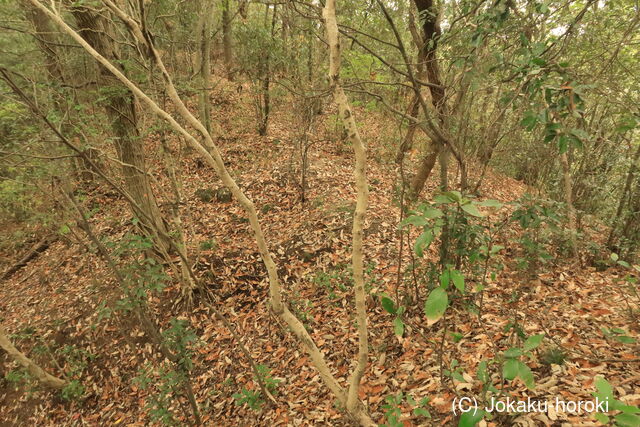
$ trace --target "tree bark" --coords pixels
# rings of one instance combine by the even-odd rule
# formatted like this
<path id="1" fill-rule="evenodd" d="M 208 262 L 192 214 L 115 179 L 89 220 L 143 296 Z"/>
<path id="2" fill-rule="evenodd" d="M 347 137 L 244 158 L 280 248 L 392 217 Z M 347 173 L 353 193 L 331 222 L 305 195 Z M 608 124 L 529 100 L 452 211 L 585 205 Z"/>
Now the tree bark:
<path id="1" fill-rule="evenodd" d="M 368 340 L 367 319 L 365 302 L 366 296 L 364 285 L 363 258 L 363 227 L 368 201 L 368 188 L 366 174 L 366 149 L 360 137 L 349 101 L 340 83 L 340 64 L 341 56 L 339 42 L 339 35 L 335 7 L 335 0 L 327 0 L 323 12 L 329 48 L 329 67 L 328 76 L 333 95 L 349 139 L 353 147 L 355 156 L 355 167 L 354 171 L 357 193 L 357 198 L 352 229 L 352 263 L 356 311 L 355 318 L 357 323 L 358 337 L 358 349 L 356 365 L 350 377 L 346 405 L 347 411 L 357 418 L 362 425 L 372 425 L 371 420 L 361 404 L 358 394 L 360 383 L 365 371 L 368 360 Z"/>
<path id="2" fill-rule="evenodd" d="M 577 229 L 576 222 L 576 212 L 573 203 L 571 172 L 567 154 L 566 152 L 560 155 L 560 160 L 563 172 L 563 190 L 565 202 L 567 206 L 567 211 L 569 230 L 571 234 L 570 239 L 573 255 L 578 259 Z"/>
<path id="3" fill-rule="evenodd" d="M 197 24 L 196 35 L 197 43 L 196 50 L 197 54 L 196 65 L 196 71 L 200 85 L 199 102 L 199 111 L 200 119 L 206 127 L 207 131 L 211 132 L 211 108 L 209 100 L 209 89 L 211 82 L 211 30 L 213 22 L 213 2 L 210 0 L 203 0 L 201 7 L 201 14 Z"/>
<path id="4" fill-rule="evenodd" d="M 430 139 L 427 152 L 422 159 L 417 171 L 417 172 L 412 181 L 409 196 L 409 198 L 413 200 L 417 198 L 424 187 L 425 184 L 432 171 L 441 150 L 441 147 Z"/>
<path id="5" fill-rule="evenodd" d="M 428 81 L 434 85 L 429 86 L 432 103 L 436 110 L 439 125 L 442 127 L 445 122 L 446 116 L 445 90 L 442 84 L 437 56 L 438 41 L 441 31 L 438 22 L 438 13 L 432 0 L 414 0 L 422 23 L 422 43 L 419 47 L 419 58 L 424 62 L 424 68 Z M 413 199 L 417 198 L 423 189 L 426 181 L 431 174 L 437 158 L 443 147 L 440 142 L 431 140 L 428 149 L 424 155 L 410 189 L 409 197 Z"/>
<path id="6" fill-rule="evenodd" d="M 67 382 L 48 373 L 16 348 L 9 340 L 4 329 L 0 325 L 0 348 L 7 352 L 9 356 L 26 369 L 31 376 L 35 378 L 41 383 L 46 386 L 55 389 L 61 389 L 65 387 Z"/>
<path id="7" fill-rule="evenodd" d="M 618 223 L 621 218 L 623 209 L 625 204 L 625 200 L 631 188 L 640 157 L 640 144 L 632 159 L 630 167 L 625 181 L 625 185 L 622 192 L 615 215 L 611 224 L 610 232 L 607 241 L 607 247 L 612 250 L 612 247 Z"/>
<path id="8" fill-rule="evenodd" d="M 152 231 L 155 228 L 167 235 L 167 229 L 163 218 L 158 206 L 147 175 L 143 143 L 138 132 L 133 93 L 116 80 L 105 66 L 100 66 L 100 76 L 104 87 L 110 88 L 105 103 L 105 110 L 115 137 L 115 146 L 119 159 L 123 164 L 122 168 L 126 189 L 144 212 L 134 212 L 150 235 L 160 236 Z M 79 29 L 78 32 L 87 43 L 103 56 L 111 61 L 117 61 L 121 59 L 118 47 L 114 42 L 113 30 L 109 21 L 103 16 L 85 7 L 75 7 L 71 9 Z M 157 237 L 155 243 L 162 252 L 167 251 L 171 245 L 162 237 Z M 152 221 L 153 225 L 146 222 Z"/>
<path id="9" fill-rule="evenodd" d="M 233 80 L 232 66 L 232 25 L 230 15 L 230 4 L 229 0 L 222 0 L 222 25 L 223 47 L 223 57 L 228 80 Z"/>

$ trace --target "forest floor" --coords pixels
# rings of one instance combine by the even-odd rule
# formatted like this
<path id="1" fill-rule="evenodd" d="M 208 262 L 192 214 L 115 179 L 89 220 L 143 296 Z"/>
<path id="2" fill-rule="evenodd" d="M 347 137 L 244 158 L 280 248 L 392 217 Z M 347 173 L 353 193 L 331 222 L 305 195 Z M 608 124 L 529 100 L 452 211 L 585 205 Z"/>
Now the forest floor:
<path id="1" fill-rule="evenodd" d="M 525 335 L 546 334 L 542 345 L 528 361 L 537 385 L 531 391 L 518 379 L 503 387 L 512 398 L 575 401 L 593 400 L 595 376 L 602 375 L 613 385 L 617 398 L 629 404 L 640 404 L 640 351 L 637 343 L 622 343 L 604 336 L 601 328 L 621 328 L 636 339 L 640 332 L 629 319 L 621 267 L 602 271 L 567 260 L 552 260 L 532 278 L 517 268 L 515 230 L 508 231 L 498 242 L 506 248 L 497 256 L 505 267 L 486 283 L 481 318 L 456 305 L 449 310 L 446 319 L 427 327 L 421 307 L 427 294 L 422 279 L 416 281 L 405 270 L 412 261 L 405 237 L 400 294 L 418 295 L 421 302 L 407 308 L 405 337 L 395 336 L 392 316 L 383 310 L 377 297 L 367 298 L 371 355 L 359 394 L 377 423 L 385 423 L 385 397 L 403 392 L 417 400 L 427 397 L 431 420 L 414 414 L 405 400 L 400 405 L 405 425 L 456 425 L 451 404 L 457 396 L 481 397 L 482 385 L 475 373 L 481 360 L 491 360 L 512 346 L 518 337 L 507 327 L 516 323 Z M 301 203 L 299 183 L 300 161 L 295 121 L 287 106 L 276 107 L 266 138 L 255 135 L 248 95 L 223 84 L 213 95 L 214 117 L 227 133 L 219 146 L 240 185 L 255 202 L 293 312 L 301 318 L 327 358 L 334 375 L 345 385 L 357 347 L 350 273 L 351 218 L 355 201 L 352 152 L 340 141 L 330 114 L 325 110 L 312 134 L 306 201 Z M 245 217 L 238 203 L 203 202 L 197 190 L 222 187 L 214 172 L 199 162 L 194 153 L 184 153 L 180 161 L 184 200 L 181 211 L 195 268 L 245 342 L 256 362 L 268 366 L 273 377 L 279 380 L 276 406 L 264 405 L 259 411 L 238 405 L 232 395 L 244 388 L 257 389 L 248 363 L 229 333 L 197 296 L 192 307 L 169 304 L 180 292 L 172 285 L 152 301 L 158 321 L 165 328 L 172 315 L 189 321 L 200 339 L 194 355 L 193 387 L 207 426 L 350 426 L 301 348 L 269 310 L 267 277 Z M 114 282 L 101 259 L 82 245 L 74 244 L 74 233 L 59 236 L 50 247 L 1 284 L 0 319 L 18 348 L 56 374 L 76 369 L 86 392 L 84 398 L 70 402 L 37 387 L 0 379 L 0 426 L 149 425 L 149 412 L 145 407 L 149 393 L 131 382 L 145 362 L 155 359 L 146 336 L 134 326 L 121 325 L 115 318 L 100 319 L 98 305 L 117 296 Z M 396 189 L 399 174 L 391 144 L 385 145 L 388 123 L 378 115 L 357 111 L 363 138 L 371 148 L 367 175 L 371 188 L 365 228 L 366 280 L 372 294 L 394 295 L 398 277 L 399 217 Z M 86 190 L 88 199 L 101 207 L 90 220 L 98 234 L 117 242 L 132 229 L 124 200 L 100 185 Z M 589 414 L 547 413 L 498 414 L 485 425 L 598 425 Z M 508 202 L 518 199 L 527 188 L 521 183 L 489 170 L 481 190 L 483 197 Z M 560 345 L 568 355 L 562 365 L 545 363 L 541 354 Z M 4 258 L 3 271 L 22 255 L 28 246 L 19 252 L 0 254 Z M 0 378 L 16 367 L 0 353 Z M 430 177 L 423 198 L 433 195 L 438 179 Z M 73 218 L 59 217 L 56 223 L 74 225 Z M 441 375 L 441 368 L 458 372 L 453 378 Z M 152 165 L 156 176 L 162 176 L 160 160 Z M 495 384 L 500 384 L 500 369 L 493 367 Z M 159 183 L 160 193 L 169 194 L 167 182 Z M 34 244 L 45 232 L 36 230 L 31 237 Z"/>

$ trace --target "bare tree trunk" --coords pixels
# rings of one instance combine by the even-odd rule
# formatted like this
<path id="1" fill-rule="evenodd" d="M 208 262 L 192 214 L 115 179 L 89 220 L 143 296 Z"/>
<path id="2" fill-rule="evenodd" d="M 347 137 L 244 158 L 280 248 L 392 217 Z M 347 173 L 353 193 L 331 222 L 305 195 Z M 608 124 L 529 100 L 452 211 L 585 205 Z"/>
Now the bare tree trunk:
<path id="1" fill-rule="evenodd" d="M 622 192 L 615 215 L 611 223 L 611 227 L 607 242 L 607 247 L 611 249 L 614 239 L 617 226 L 620 220 L 625 203 L 625 200 L 631 188 L 640 157 L 640 146 L 639 146 L 633 157 L 631 163 L 625 182 L 625 185 Z"/>
<path id="2" fill-rule="evenodd" d="M 410 121 L 408 127 L 407 132 L 399 148 L 396 158 L 396 163 L 402 162 L 406 153 L 410 150 L 413 145 L 413 141 L 415 134 L 415 132 L 418 127 L 417 123 Z M 418 98 L 414 95 L 410 105 L 409 115 L 417 119 L 419 112 L 419 106 L 420 106 Z"/>
<path id="3" fill-rule="evenodd" d="M 440 71 L 437 56 L 438 39 L 441 33 L 438 21 L 438 12 L 432 0 L 414 0 L 422 25 L 422 44 L 419 48 L 420 52 L 419 58 L 424 61 L 424 68 L 429 82 L 434 84 L 429 86 L 432 102 L 436 110 L 438 117 L 438 122 L 441 126 L 444 124 L 446 116 L 445 91 L 440 75 Z M 442 144 L 438 141 L 431 141 L 429 147 L 422 160 L 411 186 L 410 193 L 411 198 L 418 197 L 422 190 L 427 179 L 430 175 L 435 164 L 436 159 L 443 148 Z"/>
<path id="4" fill-rule="evenodd" d="M 223 53 L 225 68 L 227 73 L 227 77 L 230 81 L 233 79 L 232 66 L 232 25 L 230 15 L 230 4 L 229 0 L 222 0 L 222 19 Z"/>
<path id="5" fill-rule="evenodd" d="M 122 169 L 127 190 L 144 213 L 135 212 L 143 226 L 150 230 L 156 229 L 160 230 L 166 235 L 167 229 L 163 218 L 158 206 L 146 172 L 143 142 L 138 133 L 134 99 L 132 93 L 121 85 L 105 67 L 100 66 L 100 76 L 105 86 L 114 88 L 107 97 L 105 109 L 110 120 L 115 139 L 116 149 L 119 159 L 123 164 Z M 97 51 L 102 55 L 112 61 L 120 61 L 120 55 L 117 46 L 114 41 L 113 31 L 109 22 L 105 17 L 84 7 L 73 7 L 72 12 L 79 29 L 78 33 Z M 162 237 L 158 237 L 155 242 L 161 251 L 167 251 L 171 245 Z M 153 224 L 145 224 L 149 219 Z"/>
<path id="6" fill-rule="evenodd" d="M 64 77 L 60 59 L 55 49 L 56 41 L 48 20 L 46 15 L 38 9 L 33 7 L 28 1 L 23 0 L 19 3 L 25 11 L 26 18 L 33 26 L 35 30 L 34 36 L 36 43 L 44 55 L 45 63 L 45 67 L 48 73 L 50 81 L 60 84 L 64 83 Z"/>
<path id="7" fill-rule="evenodd" d="M 358 418 L 362 425 L 370 425 L 371 421 L 361 405 L 358 394 L 360 383 L 367 365 L 369 352 L 366 308 L 365 303 L 366 295 L 364 287 L 363 256 L 363 227 L 368 201 L 368 188 L 366 174 L 366 149 L 360 137 L 349 101 L 340 83 L 340 66 L 341 56 L 339 42 L 339 35 L 335 7 L 335 0 L 327 0 L 323 12 L 329 49 L 329 65 L 328 78 L 345 128 L 354 150 L 355 158 L 355 168 L 354 172 L 357 192 L 357 199 L 353 222 L 352 235 L 352 263 L 356 311 L 355 318 L 357 323 L 358 337 L 358 349 L 356 366 L 350 378 L 346 404 L 347 411 Z"/>
<path id="8" fill-rule="evenodd" d="M 27 370 L 31 376 L 32 376 L 45 386 L 56 389 L 61 389 L 65 387 L 67 383 L 61 379 L 53 376 L 45 371 L 34 362 L 21 352 L 15 348 L 8 338 L 4 329 L 0 325 L 0 348 L 7 352 L 10 357 L 12 358 Z"/>
<path id="9" fill-rule="evenodd" d="M 569 230 L 571 234 L 570 240 L 574 256 L 578 259 L 578 253 L 576 217 L 575 209 L 573 204 L 571 171 L 570 168 L 567 153 L 565 152 L 560 155 L 560 160 L 563 172 L 563 189 L 565 201 L 567 207 L 567 211 Z"/>
<path id="10" fill-rule="evenodd" d="M 409 196 L 410 199 L 416 199 L 423 188 L 428 177 L 429 177 L 434 166 L 441 150 L 440 146 L 436 143 L 430 140 L 427 152 L 422 159 L 417 172 L 412 181 Z"/>
<path id="11" fill-rule="evenodd" d="M 207 131 L 211 132 L 211 108 L 209 100 L 209 89 L 211 82 L 211 29 L 213 21 L 213 2 L 209 0 L 203 0 L 201 7 L 201 14 L 197 24 L 196 35 L 197 44 L 196 49 L 196 71 L 200 85 L 199 102 L 199 111 L 200 119 L 206 127 Z"/>

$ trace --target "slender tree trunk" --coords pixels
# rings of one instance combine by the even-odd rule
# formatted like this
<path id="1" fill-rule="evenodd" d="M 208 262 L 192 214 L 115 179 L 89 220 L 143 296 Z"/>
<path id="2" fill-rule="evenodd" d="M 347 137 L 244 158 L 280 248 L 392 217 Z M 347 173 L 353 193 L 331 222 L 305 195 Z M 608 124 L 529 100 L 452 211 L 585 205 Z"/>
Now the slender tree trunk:
<path id="1" fill-rule="evenodd" d="M 611 223 L 611 227 L 607 242 L 607 247 L 611 249 L 613 244 L 617 227 L 621 218 L 627 196 L 631 188 L 640 157 L 640 145 L 633 156 L 629 170 L 626 178 L 624 187 L 620 197 L 616 213 Z"/>
<path id="2" fill-rule="evenodd" d="M 4 329 L 0 325 L 0 348 L 7 352 L 9 356 L 27 370 L 32 377 L 36 378 L 39 382 L 48 387 L 56 389 L 63 389 L 67 383 L 61 379 L 53 376 L 45 371 L 34 362 L 16 348 L 9 340 Z"/>
<path id="3" fill-rule="evenodd" d="M 233 78 L 232 70 L 233 66 L 232 61 L 232 24 L 230 16 L 230 4 L 229 0 L 222 0 L 222 25 L 223 47 L 223 55 L 225 67 L 227 74 L 227 78 L 231 81 Z"/>
<path id="4" fill-rule="evenodd" d="M 24 9 L 27 20 L 33 25 L 35 32 L 35 39 L 36 43 L 44 55 L 45 63 L 45 67 L 48 73 L 50 81 L 60 84 L 64 84 L 64 77 L 60 59 L 55 48 L 56 42 L 53 31 L 49 24 L 47 16 L 38 9 L 33 7 L 27 0 L 21 0 L 19 5 Z"/>
<path id="5" fill-rule="evenodd" d="M 213 2 L 210 0 L 203 0 L 201 7 L 201 14 L 197 24 L 196 35 L 197 42 L 196 51 L 196 72 L 200 86 L 199 101 L 199 111 L 200 119 L 203 123 L 208 131 L 211 132 L 211 108 L 209 100 L 209 89 L 211 82 L 211 30 L 213 22 Z"/>
<path id="6" fill-rule="evenodd" d="M 156 201 L 146 170 L 143 142 L 138 133 L 134 99 L 132 93 L 120 84 L 105 67 L 100 66 L 100 76 L 104 86 L 110 88 L 105 104 L 105 111 L 111 122 L 111 127 L 115 137 L 115 146 L 119 159 L 123 164 L 122 169 L 126 188 L 143 212 L 135 212 L 143 226 L 148 230 L 150 235 L 158 235 L 152 231 L 155 227 L 166 235 L 167 231 L 165 223 Z M 81 7 L 74 7 L 72 12 L 78 26 L 80 35 L 97 51 L 102 55 L 112 61 L 120 61 L 120 56 L 117 46 L 114 41 L 113 32 L 110 22 L 103 16 L 87 8 Z M 158 237 L 155 242 L 161 251 L 167 251 L 170 245 L 165 238 Z M 147 224 L 148 220 L 154 224 Z"/>
<path id="7" fill-rule="evenodd" d="M 414 0 L 422 25 L 422 43 L 419 47 L 420 57 L 424 62 L 424 68 L 428 81 L 435 85 L 429 86 L 432 102 L 438 117 L 438 122 L 441 127 L 445 123 L 446 115 L 445 90 L 442 82 L 437 56 L 438 41 L 441 33 L 438 21 L 438 12 L 432 0 Z M 410 189 L 410 198 L 417 198 L 422 190 L 427 179 L 430 175 L 436 160 L 444 146 L 438 141 L 431 141 L 427 151 L 424 155 Z"/>
<path id="8" fill-rule="evenodd" d="M 406 153 L 410 150 L 413 144 L 413 140 L 415 135 L 415 132 L 418 127 L 417 123 L 410 121 L 408 127 L 407 132 L 399 148 L 396 158 L 396 163 L 402 162 Z M 420 106 L 418 98 L 414 95 L 410 105 L 409 115 L 417 119 L 419 112 L 419 106 Z"/>
<path id="9" fill-rule="evenodd" d="M 358 395 L 360 383 L 367 366 L 369 352 L 366 308 L 365 303 L 366 295 L 364 285 L 363 258 L 363 227 L 368 201 L 368 188 L 366 174 L 366 149 L 360 137 L 349 101 L 340 83 L 340 66 L 341 56 L 339 42 L 339 35 L 335 7 L 335 0 L 327 0 L 323 12 L 329 48 L 329 67 L 328 74 L 330 85 L 333 91 L 334 99 L 338 106 L 340 115 L 355 153 L 355 168 L 354 172 L 357 192 L 357 200 L 354 215 L 352 234 L 352 265 L 353 273 L 356 311 L 355 315 L 358 333 L 358 349 L 356 366 L 350 378 L 346 404 L 347 410 L 352 414 L 357 417 L 362 425 L 371 425 L 372 423 L 365 411 L 360 407 L 361 403 Z"/>
<path id="10" fill-rule="evenodd" d="M 621 235 L 628 243 L 626 249 L 626 257 L 632 257 L 634 256 L 638 246 L 638 240 L 637 235 L 640 216 L 640 192 L 637 188 L 635 194 L 631 195 L 629 203 L 629 212 L 622 230 Z"/>
<path id="11" fill-rule="evenodd" d="M 570 239 L 573 253 L 577 260 L 578 258 L 577 230 L 576 219 L 576 213 L 573 202 L 572 191 L 573 193 L 571 174 L 567 153 L 565 152 L 560 155 L 560 160 L 563 172 L 563 190 L 565 202 L 567 206 L 567 211 L 569 230 L 571 234 Z"/>
<path id="12" fill-rule="evenodd" d="M 422 159 L 416 174 L 411 183 L 411 187 L 409 195 L 409 199 L 416 199 L 423 188 L 428 177 L 429 177 L 434 166 L 441 150 L 440 145 L 430 140 L 427 152 Z"/>

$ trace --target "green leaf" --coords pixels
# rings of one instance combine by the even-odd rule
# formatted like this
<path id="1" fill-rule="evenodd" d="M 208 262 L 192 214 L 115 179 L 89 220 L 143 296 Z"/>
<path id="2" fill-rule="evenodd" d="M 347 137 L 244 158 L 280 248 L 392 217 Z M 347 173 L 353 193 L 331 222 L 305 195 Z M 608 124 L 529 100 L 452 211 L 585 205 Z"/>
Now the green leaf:
<path id="1" fill-rule="evenodd" d="M 504 249 L 504 246 L 499 245 L 495 245 L 493 246 L 492 247 L 490 253 L 492 255 L 497 253 L 503 249 Z M 493 280 L 495 280 L 494 278 Z"/>
<path id="2" fill-rule="evenodd" d="M 517 359 L 508 359 L 503 366 L 503 375 L 506 379 L 511 380 L 515 379 L 516 377 L 520 378 L 529 389 L 534 388 L 535 384 L 533 373 L 527 365 Z"/>
<path id="3" fill-rule="evenodd" d="M 520 361 L 519 362 L 519 371 L 518 375 L 523 381 L 527 388 L 532 389 L 535 387 L 535 382 L 533 374 L 529 367 L 524 363 Z"/>
<path id="4" fill-rule="evenodd" d="M 500 209 L 503 205 L 503 203 L 493 199 L 488 199 L 477 203 L 475 204 L 478 206 L 493 208 Z"/>
<path id="5" fill-rule="evenodd" d="M 503 368 L 503 375 L 507 380 L 511 380 L 515 379 L 518 375 L 519 371 L 519 361 L 516 359 L 509 359 L 504 362 Z"/>
<path id="6" fill-rule="evenodd" d="M 418 257 L 422 257 L 425 249 L 428 249 L 433 240 L 433 234 L 431 230 L 425 230 L 416 240 L 414 244 L 414 252 Z"/>
<path id="7" fill-rule="evenodd" d="M 485 415 L 485 411 L 480 409 L 476 409 L 478 410 L 473 410 L 466 412 L 461 415 L 459 420 L 458 427 L 474 427 L 483 419 Z"/>
<path id="8" fill-rule="evenodd" d="M 607 424 L 609 423 L 609 417 L 606 415 L 602 413 L 595 413 L 594 416 L 595 419 L 601 423 L 606 425 Z"/>
<path id="9" fill-rule="evenodd" d="M 452 202 L 452 200 L 448 197 L 442 194 L 438 195 L 436 195 L 433 200 L 434 203 L 437 204 L 447 204 Z"/>
<path id="10" fill-rule="evenodd" d="M 529 337 L 525 342 L 523 347 L 525 351 L 529 351 L 534 349 L 538 347 L 541 343 L 544 337 L 544 334 L 540 334 L 538 335 L 534 335 Z"/>
<path id="11" fill-rule="evenodd" d="M 431 292 L 426 302 L 425 303 L 424 310 L 428 325 L 431 325 L 437 322 L 444 314 L 448 306 L 448 295 L 445 289 L 438 287 Z"/>
<path id="12" fill-rule="evenodd" d="M 453 282 L 455 287 L 461 292 L 464 293 L 465 291 L 465 283 L 463 274 L 457 270 L 451 270 L 450 273 L 450 277 Z"/>
<path id="13" fill-rule="evenodd" d="M 485 215 L 480 212 L 475 204 L 471 203 L 467 203 L 469 204 L 462 205 L 461 207 L 464 211 L 473 216 L 478 217 L 484 217 Z"/>
<path id="14" fill-rule="evenodd" d="M 631 266 L 628 262 L 621 260 L 619 260 L 618 259 L 617 264 L 622 266 L 626 268 L 631 268 Z"/>
<path id="15" fill-rule="evenodd" d="M 640 413 L 640 409 L 636 406 L 628 405 L 626 405 L 622 402 L 618 400 L 614 400 L 615 405 L 613 405 L 611 409 L 623 412 L 623 413 L 632 414 Z"/>
<path id="16" fill-rule="evenodd" d="M 562 154 L 566 153 L 568 150 L 568 139 L 566 135 L 562 134 L 558 139 L 558 143 L 559 153 Z"/>
<path id="17" fill-rule="evenodd" d="M 618 254 L 614 253 L 611 253 L 610 258 L 613 262 L 614 262 L 618 261 L 619 257 Z"/>
<path id="18" fill-rule="evenodd" d="M 441 273 L 439 280 L 440 278 L 440 283 L 442 288 L 446 290 L 448 288 L 450 281 L 450 271 L 451 270 L 447 269 Z"/>
<path id="19" fill-rule="evenodd" d="M 520 123 L 525 129 L 529 131 L 533 130 L 538 123 L 538 115 L 533 112 L 529 111 L 527 112 L 526 112 L 524 117 L 521 121 Z"/>
<path id="20" fill-rule="evenodd" d="M 507 358 L 516 358 L 522 355 L 522 350 L 518 348 L 512 347 L 505 351 L 504 356 Z"/>
<path id="21" fill-rule="evenodd" d="M 412 225 L 417 227 L 421 227 L 427 224 L 428 224 L 428 219 L 420 215 L 412 215 L 407 218 L 401 222 L 400 227 L 403 227 L 407 225 Z"/>
<path id="22" fill-rule="evenodd" d="M 477 370 L 477 374 L 478 380 L 479 380 L 483 383 L 487 383 L 490 379 L 489 374 L 487 368 L 487 361 L 483 361 L 479 363 Z"/>
<path id="23" fill-rule="evenodd" d="M 570 130 L 570 133 L 581 140 L 584 140 L 589 138 L 589 134 L 585 131 L 582 129 L 574 128 Z"/>
<path id="24" fill-rule="evenodd" d="M 396 314 L 397 309 L 396 311 L 395 303 L 390 298 L 386 297 L 382 297 L 381 300 L 381 304 L 384 310 L 391 314 Z"/>
<path id="25" fill-rule="evenodd" d="M 457 343 L 458 342 L 463 338 L 463 334 L 456 332 L 450 332 L 451 338 L 452 336 L 453 341 Z"/>
<path id="26" fill-rule="evenodd" d="M 421 416 L 427 418 L 431 418 L 431 414 L 430 413 L 427 409 L 423 408 L 415 408 L 413 411 L 414 415 L 417 416 Z"/>
<path id="27" fill-rule="evenodd" d="M 393 322 L 394 328 L 394 333 L 398 336 L 403 336 L 405 326 L 404 323 L 400 317 L 396 317 Z"/>
<path id="28" fill-rule="evenodd" d="M 615 336 L 614 339 L 622 343 L 627 344 L 632 344 L 636 342 L 637 341 L 633 338 L 629 336 L 623 335 L 619 335 L 621 336 Z"/>
<path id="29" fill-rule="evenodd" d="M 622 413 L 615 416 L 616 423 L 621 426 L 626 427 L 636 427 L 640 425 L 640 416 L 632 414 Z"/>
<path id="30" fill-rule="evenodd" d="M 444 193 L 443 192 L 443 196 L 447 197 L 450 201 L 455 202 L 459 202 L 462 200 L 462 196 L 460 192 L 456 191 L 449 191 Z"/>
<path id="31" fill-rule="evenodd" d="M 433 219 L 438 218 L 443 216 L 443 212 L 441 210 L 429 207 L 425 207 L 423 211 L 423 216 L 428 219 Z"/>
<path id="32" fill-rule="evenodd" d="M 597 376 L 594 382 L 597 392 L 597 396 L 604 400 L 608 398 L 613 399 L 613 390 L 611 386 L 606 379 L 600 376 Z"/>
<path id="33" fill-rule="evenodd" d="M 616 128 L 616 132 L 621 133 L 623 133 L 633 129 L 637 126 L 638 121 L 635 117 L 631 116 L 627 116 L 621 120 L 621 122 Z"/>

